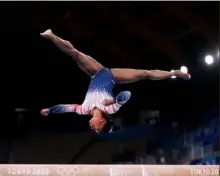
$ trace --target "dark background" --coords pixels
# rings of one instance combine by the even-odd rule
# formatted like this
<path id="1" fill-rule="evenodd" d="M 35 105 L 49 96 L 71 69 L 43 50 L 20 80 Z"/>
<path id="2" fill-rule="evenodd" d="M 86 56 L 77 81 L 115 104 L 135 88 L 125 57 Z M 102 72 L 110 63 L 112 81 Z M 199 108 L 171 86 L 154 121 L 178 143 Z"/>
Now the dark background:
<path id="1" fill-rule="evenodd" d="M 91 56 L 107 67 L 151 69 L 158 69 L 165 70 L 178 69 L 183 65 L 187 66 L 192 78 L 189 82 L 177 79 L 171 79 L 159 81 L 151 81 L 147 80 L 132 84 L 121 85 L 115 88 L 116 93 L 122 90 L 129 90 L 133 93 L 129 103 L 123 107 L 117 116 L 122 118 L 122 122 L 125 127 L 137 125 L 138 121 L 136 117 L 141 110 L 159 110 L 161 115 L 161 123 L 169 124 L 173 121 L 177 121 L 183 126 L 189 124 L 193 115 L 209 109 L 219 107 L 218 67 L 219 63 L 217 56 L 219 37 L 219 2 L 61 2 L 0 2 L 0 45 L 1 51 L 0 55 L 2 76 L 1 84 L 2 92 L 2 113 L 1 121 L 3 136 L 16 138 L 20 136 L 28 135 L 33 130 L 42 131 L 46 130 L 58 133 L 67 130 L 74 132 L 88 130 L 88 117 L 80 117 L 74 114 L 44 118 L 39 115 L 39 109 L 62 103 L 81 103 L 84 98 L 90 79 L 86 74 L 82 72 L 72 60 L 58 49 L 49 41 L 40 37 L 40 33 L 51 28 L 55 34 L 69 41 L 79 50 Z M 207 67 L 203 58 L 208 54 L 213 55 L 217 63 Z M 16 108 L 25 108 L 29 110 L 20 121 L 14 110 Z"/>

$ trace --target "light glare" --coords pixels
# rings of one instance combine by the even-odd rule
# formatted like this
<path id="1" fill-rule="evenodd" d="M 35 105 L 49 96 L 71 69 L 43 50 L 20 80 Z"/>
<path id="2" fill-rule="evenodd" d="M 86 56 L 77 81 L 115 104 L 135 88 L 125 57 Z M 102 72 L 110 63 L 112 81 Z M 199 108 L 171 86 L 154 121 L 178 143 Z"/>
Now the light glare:
<path id="1" fill-rule="evenodd" d="M 175 76 L 171 76 L 172 79 L 175 79 L 177 77 Z M 174 70 L 171 70 L 171 72 L 174 72 Z"/>
<path id="2" fill-rule="evenodd" d="M 183 66 L 179 69 L 184 73 L 188 73 L 188 70 L 186 66 Z"/>
<path id="3" fill-rule="evenodd" d="M 209 65 L 213 63 L 214 61 L 213 57 L 211 55 L 207 55 L 205 58 L 205 62 Z"/>

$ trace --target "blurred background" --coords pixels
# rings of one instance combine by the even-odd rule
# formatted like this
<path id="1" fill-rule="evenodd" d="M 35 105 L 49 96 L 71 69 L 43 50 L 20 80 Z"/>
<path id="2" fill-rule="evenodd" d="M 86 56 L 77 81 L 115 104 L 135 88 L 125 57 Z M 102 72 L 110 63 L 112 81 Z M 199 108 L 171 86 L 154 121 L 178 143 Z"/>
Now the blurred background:
<path id="1" fill-rule="evenodd" d="M 1 126 L 0 141 L 0 163 L 49 164 L 144 164 L 218 164 L 220 148 L 219 127 L 219 2 L 0 2 L 0 36 L 2 76 L 1 82 L 2 94 L 2 111 L 0 121 Z M 69 41 L 79 50 L 91 56 L 107 67 L 154 69 L 168 70 L 181 69 L 189 72 L 192 76 L 191 81 L 185 81 L 174 78 L 160 81 L 151 81 L 147 80 L 132 84 L 118 85 L 114 91 L 128 90 L 132 91 L 132 99 L 113 118 L 122 128 L 115 133 L 103 135 L 96 135 L 89 129 L 88 122 L 90 117 L 67 114 L 45 117 L 39 116 L 40 109 L 57 104 L 79 103 L 83 101 L 90 79 L 87 75 L 83 73 L 71 59 L 55 47 L 51 42 L 41 38 L 39 34 L 50 28 L 57 35 Z"/>

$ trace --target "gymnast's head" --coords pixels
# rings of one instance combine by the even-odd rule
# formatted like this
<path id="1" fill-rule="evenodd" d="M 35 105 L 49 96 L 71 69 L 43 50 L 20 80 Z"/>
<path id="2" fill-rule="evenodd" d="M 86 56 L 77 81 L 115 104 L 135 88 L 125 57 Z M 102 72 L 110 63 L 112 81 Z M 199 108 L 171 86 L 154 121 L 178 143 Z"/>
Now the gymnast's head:
<path id="1" fill-rule="evenodd" d="M 91 129 L 95 131 L 95 132 L 99 134 L 102 133 L 109 133 L 113 131 L 114 130 L 114 126 L 113 122 L 111 122 L 108 118 L 106 114 L 105 114 L 97 108 L 96 107 L 93 111 L 92 116 L 93 114 L 93 116 L 89 122 L 90 126 Z"/>

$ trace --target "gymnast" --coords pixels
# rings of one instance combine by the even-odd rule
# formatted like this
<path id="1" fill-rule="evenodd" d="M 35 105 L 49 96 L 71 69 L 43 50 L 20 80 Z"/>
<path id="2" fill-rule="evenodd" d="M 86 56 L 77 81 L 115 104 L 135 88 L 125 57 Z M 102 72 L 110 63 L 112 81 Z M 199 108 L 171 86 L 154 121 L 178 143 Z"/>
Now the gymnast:
<path id="1" fill-rule="evenodd" d="M 185 80 L 190 80 L 190 75 L 179 70 L 172 72 L 157 70 L 128 69 L 120 68 L 114 68 L 108 69 L 91 57 L 75 49 L 73 45 L 68 41 L 62 39 L 54 34 L 51 30 L 48 30 L 40 34 L 41 36 L 50 40 L 61 50 L 72 58 L 78 65 L 81 69 L 91 77 L 91 81 L 86 95 L 84 101 L 81 105 L 77 104 L 62 104 L 56 105 L 52 107 L 41 110 L 41 114 L 44 116 L 55 113 L 67 113 L 74 112 L 81 115 L 91 115 L 92 117 L 89 123 L 91 129 L 98 133 L 108 132 L 109 133 L 115 130 L 114 124 L 109 116 L 110 115 L 116 113 L 120 108 L 123 105 L 130 99 L 131 95 L 131 91 L 123 91 L 114 98 L 112 91 L 116 84 L 124 84 L 131 83 L 146 79 L 157 80 L 169 78 L 172 76 L 176 76 Z"/>

